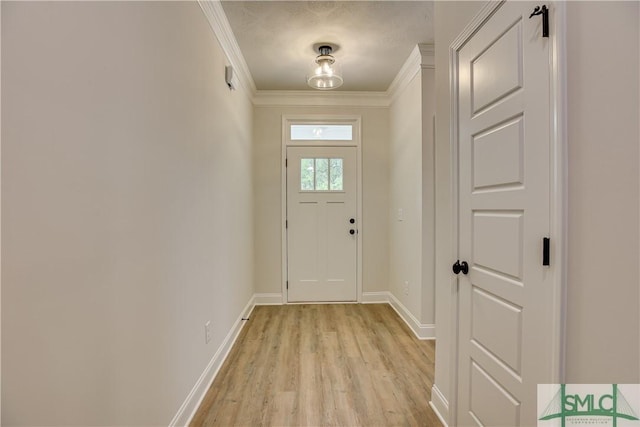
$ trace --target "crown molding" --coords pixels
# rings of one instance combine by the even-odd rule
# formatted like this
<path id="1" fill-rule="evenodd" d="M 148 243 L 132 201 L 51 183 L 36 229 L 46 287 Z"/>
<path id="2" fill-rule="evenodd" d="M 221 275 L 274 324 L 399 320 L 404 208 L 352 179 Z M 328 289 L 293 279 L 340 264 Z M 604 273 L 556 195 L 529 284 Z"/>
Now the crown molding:
<path id="1" fill-rule="evenodd" d="M 251 99 L 256 94 L 256 86 L 243 55 L 238 44 L 219 0 L 197 0 L 199 4 L 227 58 L 237 74 L 239 82 L 247 91 Z"/>
<path id="2" fill-rule="evenodd" d="M 390 103 L 393 103 L 409 84 L 416 74 L 423 69 L 435 69 L 435 51 L 434 44 L 417 44 L 390 85 L 386 92 L 390 100 Z"/>
<path id="3" fill-rule="evenodd" d="M 253 100 L 254 106 L 333 106 L 366 107 L 387 107 L 390 105 L 389 98 L 386 92 L 337 91 L 333 92 L 327 92 L 307 90 L 298 91 L 286 90 L 259 90 L 254 95 Z"/>
<path id="4" fill-rule="evenodd" d="M 420 65 L 422 69 L 435 69 L 435 44 L 418 44 L 417 47 L 419 49 L 421 57 L 421 63 Z"/>

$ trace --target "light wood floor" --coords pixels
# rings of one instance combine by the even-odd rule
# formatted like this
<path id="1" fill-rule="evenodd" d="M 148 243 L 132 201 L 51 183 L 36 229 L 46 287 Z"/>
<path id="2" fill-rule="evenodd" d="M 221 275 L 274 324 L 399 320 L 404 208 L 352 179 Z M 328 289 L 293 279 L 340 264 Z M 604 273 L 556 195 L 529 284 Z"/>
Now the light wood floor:
<path id="1" fill-rule="evenodd" d="M 346 304 L 342 305 L 305 305 L 259 306 L 255 308 L 192 421 L 193 426 L 442 426 L 428 404 L 434 373 L 435 345 L 433 341 L 419 341 L 390 306 L 383 304 Z"/>

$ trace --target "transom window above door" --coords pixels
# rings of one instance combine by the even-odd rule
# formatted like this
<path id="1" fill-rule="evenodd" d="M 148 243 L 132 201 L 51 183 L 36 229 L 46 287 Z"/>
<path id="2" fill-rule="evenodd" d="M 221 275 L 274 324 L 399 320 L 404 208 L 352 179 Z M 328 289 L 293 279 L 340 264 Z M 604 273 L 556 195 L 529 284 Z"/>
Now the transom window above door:
<path id="1" fill-rule="evenodd" d="M 300 158 L 300 191 L 343 191 L 343 158 Z"/>
<path id="2" fill-rule="evenodd" d="M 361 129 L 360 128 L 360 118 L 355 116 L 291 116 L 287 117 L 283 117 L 283 146 L 358 146 L 360 142 Z"/>
<path id="3" fill-rule="evenodd" d="M 353 124 L 292 124 L 290 127 L 290 137 L 291 141 L 353 141 Z"/>

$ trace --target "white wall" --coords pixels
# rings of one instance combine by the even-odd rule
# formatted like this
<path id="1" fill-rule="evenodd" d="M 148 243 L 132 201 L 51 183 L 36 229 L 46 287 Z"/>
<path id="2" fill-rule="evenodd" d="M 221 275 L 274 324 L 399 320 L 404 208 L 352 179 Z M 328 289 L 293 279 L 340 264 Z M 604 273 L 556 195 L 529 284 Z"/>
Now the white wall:
<path id="1" fill-rule="evenodd" d="M 254 166 L 255 208 L 254 212 L 255 240 L 254 248 L 256 287 L 257 293 L 282 293 L 281 226 L 281 172 L 282 116 L 310 114 L 361 115 L 362 121 L 363 213 L 361 223 L 364 230 L 361 235 L 363 252 L 363 292 L 387 291 L 389 258 L 388 239 L 388 205 L 389 171 L 388 148 L 389 128 L 388 107 L 311 107 L 289 106 L 257 106 L 254 110 Z"/>
<path id="2" fill-rule="evenodd" d="M 639 194 L 639 86 L 638 75 L 639 15 L 637 2 L 567 2 L 567 67 L 569 185 L 568 274 L 566 320 L 566 382 L 603 383 L 639 383 L 639 283 L 637 266 L 640 255 L 638 246 Z M 452 260 L 449 135 L 450 115 L 448 47 L 484 3 L 480 2 L 436 2 L 435 11 L 437 117 L 436 124 L 437 201 L 436 224 L 436 305 L 437 340 L 435 384 L 445 401 L 451 398 L 449 383 L 453 358 L 449 351 L 453 334 L 451 327 L 451 299 L 455 297 L 450 270 Z"/>
<path id="3" fill-rule="evenodd" d="M 390 109 L 390 201 L 389 210 L 390 256 L 390 271 L 389 290 L 422 325 L 433 325 L 435 321 L 434 266 L 435 186 L 434 162 L 433 117 L 435 108 L 434 68 L 430 65 L 421 66 L 423 62 L 432 64 L 433 57 L 424 58 L 417 47 L 407 62 L 417 69 L 410 81 L 395 94 Z M 417 63 L 413 57 L 416 53 L 420 58 Z"/>
<path id="4" fill-rule="evenodd" d="M 422 307 L 422 99 L 422 75 L 418 72 L 394 101 L 390 108 L 390 201 L 389 205 L 390 261 L 389 291 L 417 318 L 421 319 Z"/>
<path id="5" fill-rule="evenodd" d="M 1 376 L 2 378 L 1 372 L 2 360 L 1 362 L 2 347 L 1 332 L 2 328 L 1 323 L 2 316 L 1 311 L 2 280 L 1 279 L 1 256 L 0 258 L 0 425 L 2 418 L 2 410 L 1 412 L 2 405 L 1 392 L 2 386 Z M 0 35 L 2 32 L 2 6 L 0 3 Z M 0 135 L 1 133 L 1 122 L 2 124 L 1 115 L 1 106 L 2 102 L 0 102 Z M 0 168 L 0 188 L 2 187 L 1 170 L 1 165 Z M 1 42 L 0 45 L 0 70 L 2 69 L 1 64 Z M 2 252 L 1 243 L 1 230 L 0 233 L 0 253 Z M 1 88 L 2 85 L 0 83 L 0 100 L 2 99 Z M 1 143 L 2 139 L 0 136 L 0 153 L 1 151 Z M 1 222 L 1 208 L 0 210 L 0 224 Z M 1 154 L 0 156 L 0 166 L 1 164 Z M 0 206 L 1 204 L 1 195 L 0 196 Z"/>
<path id="6" fill-rule="evenodd" d="M 431 66 L 423 68 L 421 72 L 422 96 L 422 191 L 421 199 L 422 203 L 422 300 L 421 323 L 426 324 L 435 324 L 435 255 L 436 251 L 435 240 L 435 192 L 436 188 L 435 175 L 435 110 L 435 69 Z M 434 59 L 432 56 L 429 60 L 432 64 Z"/>
<path id="7" fill-rule="evenodd" d="M 252 105 L 241 91 L 230 92 L 223 81 L 225 59 L 197 2 L 70 2 L 2 3 L 2 364 L 2 425 L 168 425 L 252 294 Z M 212 323 L 212 342 L 204 344 L 204 322 Z"/>
<path id="8" fill-rule="evenodd" d="M 640 383 L 640 343 L 637 331 L 640 327 L 640 283 L 637 266 L 640 259 L 639 242 L 639 128 L 640 115 L 639 104 L 639 2 L 567 2 L 568 117 L 569 175 L 569 210 L 568 275 L 566 333 L 566 381 L 580 383 Z"/>

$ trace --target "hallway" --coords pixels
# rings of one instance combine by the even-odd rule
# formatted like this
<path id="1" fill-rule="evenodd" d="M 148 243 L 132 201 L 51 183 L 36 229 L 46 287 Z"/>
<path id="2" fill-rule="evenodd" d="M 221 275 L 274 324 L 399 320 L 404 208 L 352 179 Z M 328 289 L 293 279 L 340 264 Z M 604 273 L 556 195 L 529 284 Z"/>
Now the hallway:
<path id="1" fill-rule="evenodd" d="M 291 426 L 332 425 L 351 426 L 416 425 L 437 426 L 441 425 L 428 403 L 434 374 L 435 342 L 418 340 L 390 306 L 381 304 L 342 304 L 338 305 L 305 305 L 257 306 L 205 397 L 192 422 L 191 426 L 274 425 Z"/>
<path id="2" fill-rule="evenodd" d="M 1 73 L 1 368 L 0 425 L 7 427 L 50 425 L 80 426 L 293 425 L 440 425 L 533 425 L 536 384 L 640 384 L 640 127 L 640 2 L 549 2 L 550 38 L 533 36 L 544 30 L 539 16 L 528 17 L 539 3 L 466 1 L 264 2 L 202 1 L 0 2 Z M 288 250 L 287 175 L 289 146 L 312 146 L 323 139 L 291 140 L 287 121 L 356 121 L 360 155 L 356 157 L 356 185 L 361 207 L 340 222 L 344 235 L 357 239 L 356 302 L 374 305 L 291 306 Z M 519 20 L 506 19 L 484 40 L 496 48 L 494 57 L 512 64 L 511 81 L 486 71 L 487 81 L 507 85 L 471 108 L 472 67 L 484 62 L 462 48 L 495 8 L 520 3 Z M 554 106 L 552 133 L 514 108 L 531 75 L 530 55 L 514 51 L 524 41 L 551 49 L 545 60 L 554 91 L 535 91 Z M 473 198 L 532 189 L 533 185 L 553 191 L 554 222 L 524 236 L 530 224 L 552 218 L 546 213 L 525 213 L 521 205 L 471 204 Z M 334 91 L 318 91 L 305 85 L 316 42 L 336 43 L 335 59 L 344 66 L 344 85 Z M 527 145 L 519 137 L 526 128 L 554 137 L 553 161 L 542 170 L 525 163 L 540 140 Z M 522 355 L 542 367 L 533 356 L 542 338 L 552 343 L 548 380 L 526 383 Z M 529 310 L 523 301 L 530 293 L 551 288 L 525 284 L 525 258 L 539 277 L 559 279 L 552 299 L 540 298 L 542 310 Z M 472 400 L 458 373 L 475 372 L 484 387 Z M 527 332 L 537 316 L 555 321 L 551 334 Z M 485 402 L 479 422 L 469 421 L 468 402 Z M 522 416 L 522 422 L 486 422 L 481 416 Z M 484 121 L 472 129 L 460 117 L 461 110 Z M 455 261 L 468 262 L 469 274 L 454 275 Z M 345 35 L 324 34 L 328 24 L 345 29 Z M 264 84 L 263 75 L 276 76 L 284 85 Z M 485 283 L 499 276 L 502 288 L 488 289 Z M 419 21 L 411 38 L 407 16 Z M 490 124 L 488 110 L 505 113 Z M 454 54 L 468 59 L 464 74 Z M 483 359 L 472 372 L 468 356 Z M 302 159 L 339 159 L 331 155 L 312 155 Z M 410 43 L 403 49 L 395 48 L 392 38 Z M 496 370 L 479 371 L 493 359 Z M 502 386 L 493 396 L 482 391 Z"/>

